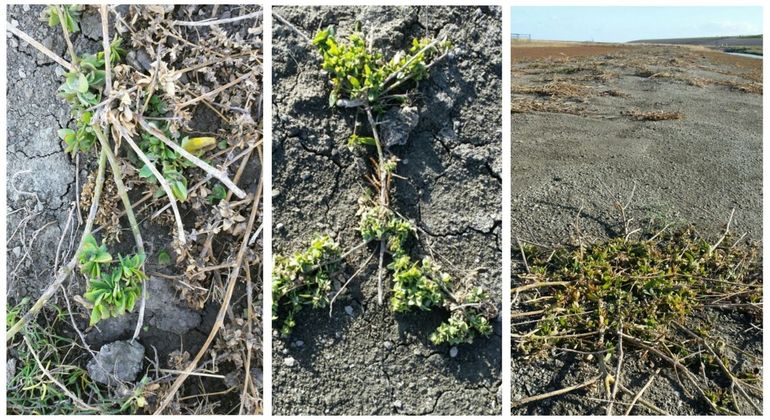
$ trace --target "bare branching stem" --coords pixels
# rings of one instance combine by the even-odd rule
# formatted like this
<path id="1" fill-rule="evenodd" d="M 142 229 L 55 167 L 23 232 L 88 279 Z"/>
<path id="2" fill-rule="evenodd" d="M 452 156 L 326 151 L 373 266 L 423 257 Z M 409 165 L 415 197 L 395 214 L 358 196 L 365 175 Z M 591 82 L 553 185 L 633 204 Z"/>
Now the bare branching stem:
<path id="1" fill-rule="evenodd" d="M 308 43 L 306 44 L 312 45 L 312 39 L 305 34 L 294 25 L 289 22 L 284 18 L 277 13 L 273 12 L 273 16 L 280 22 L 288 27 L 302 38 Z"/>
<path id="2" fill-rule="evenodd" d="M 28 35 L 20 29 L 7 22 L 6 25 L 7 30 L 27 43 L 69 71 L 75 70 L 75 67 L 64 59 Z"/>
<path id="3" fill-rule="evenodd" d="M 367 103 L 365 110 L 373 135 L 378 155 L 377 173 L 379 180 L 379 197 L 380 211 L 384 212 L 388 205 L 388 193 L 387 172 L 385 168 L 385 153 L 379 137 L 378 132 L 371 108 Z M 380 241 L 380 252 L 378 270 L 378 304 L 382 306 L 384 299 L 383 284 L 383 274 L 384 259 L 387 241 L 384 237 Z M 384 217 L 384 214 L 380 214 L 380 217 Z"/>
<path id="4" fill-rule="evenodd" d="M 263 11 L 259 11 L 240 16 L 230 18 L 220 19 L 207 19 L 200 21 L 175 21 L 171 22 L 171 25 L 176 26 L 197 27 L 198 26 L 208 26 L 224 24 L 231 23 L 253 18 L 258 19 L 263 15 Z"/>
<path id="5" fill-rule="evenodd" d="M 521 399 L 512 402 L 512 408 L 514 408 L 528 404 L 533 402 L 542 400 L 565 394 L 588 387 L 594 384 L 600 380 L 603 377 L 601 375 L 592 378 L 585 382 L 575 385 L 563 388 L 558 390 Z"/>
<path id="6" fill-rule="evenodd" d="M 118 130 L 121 136 L 129 145 L 134 151 L 140 159 L 149 169 L 155 178 L 157 179 L 168 198 L 174 214 L 177 226 L 177 235 L 180 243 L 183 244 L 186 242 L 184 227 L 180 213 L 178 209 L 177 202 L 171 189 L 169 184 L 162 175 L 155 167 L 153 163 L 149 159 L 133 140 L 125 128 L 121 126 L 119 122 L 115 121 L 115 126 Z"/>

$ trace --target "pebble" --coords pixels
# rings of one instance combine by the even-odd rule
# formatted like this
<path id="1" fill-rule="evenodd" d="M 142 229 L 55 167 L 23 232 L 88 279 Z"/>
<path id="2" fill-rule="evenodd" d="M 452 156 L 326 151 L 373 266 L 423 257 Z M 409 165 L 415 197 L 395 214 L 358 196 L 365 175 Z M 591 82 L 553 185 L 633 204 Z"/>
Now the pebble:
<path id="1" fill-rule="evenodd" d="M 393 407 L 398 408 L 396 409 L 401 409 L 403 407 L 403 403 L 399 400 L 397 400 L 393 402 Z"/>
<path id="2" fill-rule="evenodd" d="M 457 347 L 452 347 L 449 353 L 451 358 L 455 358 L 458 355 L 459 351 Z"/>
<path id="3" fill-rule="evenodd" d="M 383 344 L 384 347 L 388 350 L 392 349 L 393 348 L 393 344 L 389 341 L 385 341 Z"/>
<path id="4" fill-rule="evenodd" d="M 296 340 L 298 341 L 295 341 L 294 346 L 297 347 L 303 347 L 304 345 L 304 341 L 300 340 Z"/>
<path id="5" fill-rule="evenodd" d="M 292 367 L 295 366 L 296 362 L 294 358 L 292 357 L 287 357 L 283 359 L 283 364 L 288 367 Z"/>
<path id="6" fill-rule="evenodd" d="M 354 315 L 353 314 L 353 310 L 352 306 L 346 306 L 344 309 L 346 313 L 350 316 Z"/>
<path id="7" fill-rule="evenodd" d="M 19 22 L 15 19 L 12 19 L 11 21 L 11 25 L 14 27 L 18 27 L 19 26 Z"/>
<path id="8" fill-rule="evenodd" d="M 281 193 L 280 190 L 276 189 L 273 189 L 272 192 L 272 197 L 274 198 L 280 196 Z"/>
<path id="9" fill-rule="evenodd" d="M 21 256 L 21 248 L 19 247 L 14 247 L 12 250 L 13 253 L 17 258 Z"/>
<path id="10" fill-rule="evenodd" d="M 23 70 L 24 69 L 19 69 L 18 73 L 20 78 L 22 79 L 26 78 L 27 75 L 26 74 Z"/>

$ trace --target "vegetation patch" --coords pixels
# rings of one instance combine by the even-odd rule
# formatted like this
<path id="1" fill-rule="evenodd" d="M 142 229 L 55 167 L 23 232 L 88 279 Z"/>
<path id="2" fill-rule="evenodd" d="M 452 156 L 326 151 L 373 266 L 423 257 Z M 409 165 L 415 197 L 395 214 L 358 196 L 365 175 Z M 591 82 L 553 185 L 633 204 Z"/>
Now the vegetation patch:
<path id="1" fill-rule="evenodd" d="M 378 304 L 384 304 L 385 296 L 383 281 L 387 271 L 392 278 L 390 307 L 393 312 L 428 311 L 442 307 L 450 316 L 429 337 L 435 345 L 469 343 L 479 336 L 488 336 L 492 331 L 490 321 L 496 314 L 496 308 L 485 291 L 473 285 L 472 279 L 460 281 L 448 274 L 430 257 L 420 256 L 415 247 L 416 227 L 392 208 L 390 201 L 392 179 L 397 176 L 399 159 L 388 147 L 403 144 L 408 136 L 408 122 L 399 127 L 379 128 L 387 123 L 385 114 L 399 113 L 399 118 L 409 122 L 411 96 L 408 88 L 429 76 L 430 70 L 450 53 L 450 41 L 425 38 L 412 40 L 411 47 L 388 58 L 382 52 L 371 49 L 360 27 L 344 39 L 338 38 L 334 26 L 318 32 L 313 39 L 303 35 L 322 57 L 321 67 L 328 75 L 332 87 L 329 96 L 329 105 L 354 110 L 365 118 L 367 129 L 356 125 L 348 141 L 348 147 L 376 153 L 371 159 L 373 171 L 366 175 L 371 187 L 359 200 L 359 232 L 362 242 L 344 253 L 342 247 L 328 236 L 317 236 L 306 250 L 300 251 L 289 257 L 279 256 L 275 258 L 273 274 L 273 319 L 279 323 L 282 334 L 287 335 L 295 325 L 295 315 L 305 306 L 316 308 L 331 307 L 336 299 L 373 258 L 378 257 Z M 357 250 L 375 244 L 370 258 L 336 291 L 332 290 L 332 277 L 338 274 L 346 256 Z"/>
<path id="2" fill-rule="evenodd" d="M 522 311 L 512 313 L 514 345 L 519 352 L 530 357 L 546 357 L 554 348 L 584 354 L 586 361 L 597 366 L 600 374 L 579 385 L 513 402 L 517 406 L 564 394 L 599 383 L 603 385 L 608 415 L 624 393 L 634 402 L 624 410 L 628 414 L 636 403 L 660 414 L 637 393 L 626 388 L 623 382 L 624 357 L 649 357 L 676 372 L 686 393 L 691 392 L 716 414 L 761 414 L 762 387 L 760 379 L 751 367 L 736 361 L 743 358 L 742 349 L 712 333 L 714 313 L 739 314 L 748 318 L 753 325 L 762 325 L 762 292 L 761 255 L 758 248 L 734 240 L 727 233 L 713 244 L 698 235 L 692 226 L 675 230 L 664 229 L 656 232 L 633 231 L 629 234 L 604 242 L 551 249 L 525 244 L 518 250 L 524 263 L 512 295 L 515 302 L 521 303 Z"/>

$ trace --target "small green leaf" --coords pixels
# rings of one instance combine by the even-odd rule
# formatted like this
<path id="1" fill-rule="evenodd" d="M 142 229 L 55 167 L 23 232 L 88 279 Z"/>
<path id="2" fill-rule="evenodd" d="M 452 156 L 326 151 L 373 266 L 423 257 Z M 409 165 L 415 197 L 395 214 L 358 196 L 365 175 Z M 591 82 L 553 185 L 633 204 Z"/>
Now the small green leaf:
<path id="1" fill-rule="evenodd" d="M 172 263 L 171 262 L 171 257 L 168 251 L 164 249 L 163 249 L 158 252 L 157 259 L 158 266 L 159 265 L 163 266 L 167 266 Z"/>

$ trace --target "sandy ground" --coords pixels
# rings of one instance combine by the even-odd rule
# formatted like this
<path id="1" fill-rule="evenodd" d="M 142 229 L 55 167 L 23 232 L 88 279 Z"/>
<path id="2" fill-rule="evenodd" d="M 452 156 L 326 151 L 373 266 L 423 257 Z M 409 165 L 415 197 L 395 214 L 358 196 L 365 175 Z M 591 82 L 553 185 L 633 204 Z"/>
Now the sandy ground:
<path id="1" fill-rule="evenodd" d="M 745 92 L 761 89 L 761 61 L 680 47 L 631 47 L 573 58 L 558 54 L 543 59 L 543 53 L 516 58 L 512 71 L 513 107 L 521 112 L 512 114 L 512 237 L 547 245 L 572 243 L 576 220 L 585 240 L 602 240 L 622 232 L 619 214 L 613 207 L 614 201 L 631 202 L 629 215 L 639 221 L 655 219 L 657 223 L 694 224 L 704 237 L 718 239 L 731 212 L 735 208 L 732 232 L 760 242 L 762 231 L 762 94 Z M 563 355 L 548 361 L 527 360 L 513 352 L 513 400 L 583 382 L 592 371 L 577 355 Z M 570 396 L 519 407 L 514 414 L 603 414 L 604 404 Z M 664 376 L 647 397 L 672 414 L 700 414 L 704 407 L 682 395 L 675 380 Z M 740 335 L 742 321 L 729 315 L 720 315 L 725 335 L 761 356 L 761 337 Z M 636 121 L 627 112 L 680 112 L 681 120 Z M 629 381 L 643 384 L 649 374 L 642 361 L 629 368 Z M 596 389 L 587 396 L 602 398 Z"/>
<path id="2" fill-rule="evenodd" d="M 278 8 L 274 10 L 309 35 L 332 23 L 345 34 L 357 19 L 367 28 L 374 28 L 374 45 L 387 48 L 387 57 L 408 44 L 415 35 L 448 36 L 457 48 L 455 57 L 438 65 L 416 91 L 420 121 L 406 145 L 392 149 L 402 159 L 398 173 L 407 179 L 394 181 L 393 193 L 394 207 L 421 228 L 420 248 L 433 250 L 452 275 L 461 278 L 470 268 L 483 267 L 479 280 L 499 305 L 501 298 L 501 131 L 501 9 L 437 7 L 415 8 L 379 7 L 323 8 Z M 501 343 L 499 318 L 492 336 L 455 349 L 429 344 L 428 335 L 441 321 L 442 313 L 393 315 L 387 306 L 376 305 L 376 267 L 373 263 L 352 284 L 351 295 L 335 304 L 331 319 L 327 310 L 304 309 L 298 318 L 298 324 L 290 338 L 274 338 L 273 369 L 273 398 L 275 414 L 501 414 Z M 328 91 L 315 54 L 305 46 L 296 34 L 276 22 L 274 28 L 274 188 L 274 253 L 285 254 L 301 249 L 314 232 L 328 232 L 346 249 L 358 242 L 356 204 L 367 185 L 362 175 L 369 170 L 365 159 L 350 152 L 346 145 L 355 113 L 328 109 Z M 359 253 L 351 257 L 344 272 L 349 277 L 369 254 Z"/>

